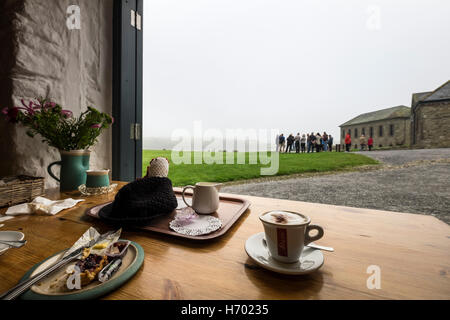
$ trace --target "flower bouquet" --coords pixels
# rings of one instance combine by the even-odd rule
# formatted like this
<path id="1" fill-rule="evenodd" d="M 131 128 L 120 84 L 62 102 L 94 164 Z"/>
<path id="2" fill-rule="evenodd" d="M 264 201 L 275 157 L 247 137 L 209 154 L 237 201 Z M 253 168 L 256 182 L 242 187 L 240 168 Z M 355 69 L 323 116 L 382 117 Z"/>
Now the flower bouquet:
<path id="1" fill-rule="evenodd" d="M 22 107 L 5 108 L 1 111 L 8 119 L 11 123 L 18 123 L 28 128 L 27 133 L 31 138 L 38 134 L 43 138 L 43 142 L 47 143 L 51 146 L 63 151 L 80 150 L 85 150 L 94 145 L 97 141 L 98 136 L 113 123 L 113 118 L 106 113 L 102 113 L 94 108 L 90 107 L 78 117 L 74 117 L 72 112 L 68 110 L 64 110 L 59 104 L 42 99 L 38 100 L 37 102 L 31 101 L 27 103 L 22 99 Z"/>
<path id="2" fill-rule="evenodd" d="M 31 137 L 38 135 L 50 146 L 59 149 L 61 156 L 61 161 L 53 163 L 48 167 L 48 173 L 55 179 L 61 182 L 61 191 L 69 191 L 76 190 L 78 187 L 86 182 L 86 170 L 89 170 L 89 166 L 90 152 L 88 148 L 94 145 L 102 131 L 113 124 L 113 119 L 110 115 L 100 112 L 92 107 L 88 107 L 86 111 L 76 118 L 71 111 L 63 109 L 60 104 L 43 99 L 26 102 L 22 99 L 22 107 L 3 108 L 2 113 L 10 122 L 22 125 L 27 128 L 27 135 Z M 61 165 L 61 179 L 57 178 L 51 171 L 52 165 Z"/>

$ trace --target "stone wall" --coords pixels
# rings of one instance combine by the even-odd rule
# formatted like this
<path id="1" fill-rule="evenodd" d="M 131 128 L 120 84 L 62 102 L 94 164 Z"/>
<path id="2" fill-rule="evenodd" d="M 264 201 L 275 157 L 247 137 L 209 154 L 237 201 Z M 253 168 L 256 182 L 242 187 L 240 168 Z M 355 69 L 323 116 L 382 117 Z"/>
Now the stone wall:
<path id="1" fill-rule="evenodd" d="M 441 101 L 443 102 L 422 103 L 415 109 L 416 123 L 415 137 L 416 139 L 416 147 L 425 148 L 450 147 L 450 101 Z"/>
<path id="2" fill-rule="evenodd" d="M 398 118 L 394 119 L 391 119 L 362 124 L 341 127 L 341 143 L 344 144 L 345 136 L 350 130 L 352 139 L 352 146 L 359 149 L 359 139 L 365 130 L 366 141 L 368 139 L 371 133 L 370 128 L 373 128 L 374 147 L 387 147 L 410 146 L 410 135 L 411 125 L 410 118 Z M 390 126 L 393 125 L 393 135 L 390 134 Z M 380 127 L 382 127 L 382 136 L 380 136 Z M 358 136 L 355 136 L 356 132 Z"/>
<path id="3" fill-rule="evenodd" d="M 34 99 L 38 97 L 47 97 L 62 104 L 64 108 L 73 111 L 76 117 L 89 105 L 107 113 L 112 114 L 112 54 L 113 0 L 3 0 L 0 16 L 3 25 L 0 34 L 0 41 L 7 44 L 1 49 L 2 72 L 0 80 L 2 91 L 0 98 L 0 107 L 20 105 L 20 99 Z M 29 138 L 20 126 L 12 126 L 1 119 L 0 130 L 2 137 L 0 152 L 5 156 L 0 159 L 0 175 L 23 174 L 46 177 L 46 187 L 54 187 L 58 185 L 46 174 L 46 167 L 52 162 L 60 160 L 58 151 L 41 142 L 40 137 Z M 112 136 L 110 130 L 103 133 L 97 145 L 92 148 L 91 168 L 112 168 Z M 67 9 L 70 5 L 78 5 L 81 10 L 81 30 L 69 30 L 66 25 Z M 8 62 L 3 67 L 3 60 Z"/>

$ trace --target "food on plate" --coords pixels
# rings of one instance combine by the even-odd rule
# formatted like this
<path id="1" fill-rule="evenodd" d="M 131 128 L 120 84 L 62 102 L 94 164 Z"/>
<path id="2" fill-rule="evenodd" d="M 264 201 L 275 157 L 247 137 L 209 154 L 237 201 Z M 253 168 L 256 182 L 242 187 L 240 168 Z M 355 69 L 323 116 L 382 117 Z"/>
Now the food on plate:
<path id="1" fill-rule="evenodd" d="M 95 246 L 94 245 L 92 249 L 100 250 L 105 249 L 108 247 L 109 243 L 107 242 L 104 242 L 97 244 Z"/>
<path id="2" fill-rule="evenodd" d="M 112 254 L 120 254 L 125 247 L 127 245 L 124 243 L 115 243 L 111 248 L 109 252 L 107 253 Z"/>
<path id="3" fill-rule="evenodd" d="M 95 280 L 97 276 L 100 272 L 108 263 L 108 256 L 100 256 L 95 254 L 91 254 L 85 258 L 85 259 L 81 260 L 76 263 L 76 267 L 78 267 L 80 271 L 81 283 L 82 286 L 85 286 Z"/>
<path id="4" fill-rule="evenodd" d="M 123 258 L 125 255 L 127 251 L 130 244 L 130 241 L 119 241 L 114 243 L 107 249 L 106 254 L 109 258 Z"/>
<path id="5" fill-rule="evenodd" d="M 57 271 L 52 275 L 44 279 L 35 285 L 34 289 L 41 292 L 46 292 L 50 294 L 56 294 L 85 289 L 87 286 L 91 287 L 110 280 L 114 275 L 122 266 L 122 260 L 126 254 L 131 241 L 124 240 L 120 240 L 121 229 L 112 233 L 108 233 L 100 240 L 96 243 L 92 244 L 95 239 L 99 239 L 100 235 L 94 228 L 90 228 L 72 247 L 64 253 L 67 255 L 79 249 L 84 248 L 78 260 L 72 262 L 63 269 Z"/>

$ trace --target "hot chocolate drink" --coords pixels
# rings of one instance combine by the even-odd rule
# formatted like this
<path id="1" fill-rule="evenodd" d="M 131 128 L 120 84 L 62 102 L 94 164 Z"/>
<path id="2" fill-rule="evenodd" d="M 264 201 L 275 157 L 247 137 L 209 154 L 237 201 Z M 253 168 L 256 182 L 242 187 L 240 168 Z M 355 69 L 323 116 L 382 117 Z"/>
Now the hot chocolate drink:
<path id="1" fill-rule="evenodd" d="M 298 214 L 293 213 L 284 211 L 272 211 L 262 216 L 261 219 L 262 220 L 266 222 L 275 224 L 284 225 L 300 225 L 305 223 L 308 221 L 307 218 L 302 216 Z"/>

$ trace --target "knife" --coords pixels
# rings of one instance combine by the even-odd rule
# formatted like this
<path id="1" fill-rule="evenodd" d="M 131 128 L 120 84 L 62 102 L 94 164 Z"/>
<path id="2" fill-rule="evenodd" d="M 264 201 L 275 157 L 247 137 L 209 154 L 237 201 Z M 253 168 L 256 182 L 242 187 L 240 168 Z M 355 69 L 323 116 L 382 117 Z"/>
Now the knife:
<path id="1" fill-rule="evenodd" d="M 26 291 L 32 286 L 36 283 L 50 274 L 61 267 L 77 259 L 81 258 L 83 253 L 84 249 L 89 248 L 102 241 L 110 235 L 115 233 L 117 231 L 111 231 L 101 235 L 97 240 L 91 240 L 87 246 L 81 247 L 48 268 L 36 275 L 20 283 L 8 291 L 2 294 L 0 297 L 1 300 L 14 300 Z"/>

